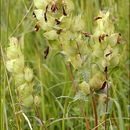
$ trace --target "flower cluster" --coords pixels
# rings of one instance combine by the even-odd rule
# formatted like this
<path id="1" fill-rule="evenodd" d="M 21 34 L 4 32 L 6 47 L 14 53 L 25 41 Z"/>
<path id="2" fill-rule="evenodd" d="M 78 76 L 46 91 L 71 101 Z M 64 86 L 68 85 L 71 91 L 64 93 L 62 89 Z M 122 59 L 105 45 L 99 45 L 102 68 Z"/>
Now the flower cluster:
<path id="1" fill-rule="evenodd" d="M 17 88 L 20 98 L 21 102 L 23 102 L 27 107 L 31 105 L 32 105 L 33 101 L 33 97 L 32 95 L 33 89 L 33 85 L 32 81 L 33 77 L 33 72 L 31 68 L 27 67 L 25 67 L 24 62 L 24 56 L 21 49 L 19 43 L 18 45 L 18 40 L 15 38 L 14 37 L 10 38 L 9 48 L 8 46 L 7 48 L 7 56 L 6 67 L 9 72 L 11 72 L 12 75 L 15 81 L 15 84 Z M 35 101 L 35 96 L 34 99 Z"/>
<path id="2" fill-rule="evenodd" d="M 102 71 L 104 70 L 107 65 L 108 69 L 110 67 L 114 67 L 118 65 L 120 57 L 120 55 L 118 51 L 118 47 L 117 47 L 120 42 L 119 39 L 121 35 L 122 34 L 114 33 L 114 27 L 112 23 L 110 22 L 109 17 L 109 12 L 108 12 L 105 14 L 101 12 L 100 12 L 99 16 L 97 16 L 101 18 L 97 20 L 97 26 L 95 30 L 95 33 L 93 35 L 94 42 L 93 51 L 93 55 L 96 57 L 96 61 Z"/>
<path id="3" fill-rule="evenodd" d="M 37 10 L 34 10 L 34 15 L 37 19 L 38 21 L 35 27 L 37 31 L 39 27 L 40 28 L 44 31 L 43 36 L 44 34 L 44 37 L 51 41 L 53 40 L 53 43 L 62 49 L 62 54 L 64 54 L 66 58 L 66 62 L 70 62 L 73 66 L 76 69 L 81 68 L 85 62 L 88 52 L 88 48 L 86 42 L 82 37 L 82 33 L 84 29 L 85 25 L 84 21 L 82 20 L 81 16 L 72 16 L 72 11 L 74 8 L 73 2 L 70 0 L 43 0 L 45 1 L 39 0 L 34 0 L 34 3 L 37 8 Z"/>
<path id="4" fill-rule="evenodd" d="M 95 20 L 97 24 L 97 26 L 95 30 L 93 35 L 91 36 L 90 40 L 94 41 L 90 43 L 90 45 L 92 49 L 92 62 L 96 64 L 92 65 L 92 77 L 89 81 L 89 86 L 90 90 L 95 91 L 105 88 L 107 82 L 106 73 L 110 70 L 112 69 L 119 64 L 120 56 L 119 52 L 118 47 L 120 43 L 121 38 L 121 34 L 115 33 L 114 32 L 114 27 L 112 23 L 110 22 L 109 17 L 109 12 L 105 13 L 100 12 L 98 16 L 98 17 L 95 18 Z M 85 93 L 89 94 L 87 93 L 90 92 L 88 89 L 88 83 L 85 87 L 84 85 L 84 90 L 87 90 L 89 91 Z M 78 86 L 80 86 L 82 85 L 81 89 L 82 87 L 83 89 L 83 83 Z M 82 88 L 81 91 L 85 92 Z"/>
<path id="5" fill-rule="evenodd" d="M 92 67 L 92 76 L 88 83 L 85 81 L 79 84 L 79 86 L 81 90 L 84 95 L 87 95 L 94 91 L 100 90 L 101 88 L 105 88 L 106 84 L 106 79 L 104 71 L 107 72 L 107 71 L 109 67 L 109 70 L 118 65 L 120 57 L 120 55 L 118 51 L 118 47 L 117 47 L 120 42 L 121 34 L 115 33 L 114 32 L 114 25 L 110 22 L 109 17 L 109 12 L 105 13 L 101 12 L 99 14 L 95 19 L 96 23 L 97 23 L 97 27 L 96 27 L 93 35 L 91 35 L 86 32 L 84 32 L 85 24 L 81 16 L 73 16 L 72 11 L 74 8 L 73 2 L 70 0 L 34 0 L 34 4 L 38 10 L 34 10 L 34 15 L 37 19 L 38 21 L 35 27 L 36 31 L 40 28 L 44 31 L 43 35 L 48 40 L 53 41 L 52 43 L 59 47 L 61 47 L 62 53 L 63 54 L 65 55 L 65 59 L 67 63 L 69 62 L 73 65 L 74 69 L 78 69 L 79 70 L 83 68 L 86 62 L 86 59 L 90 58 L 91 54 L 92 62 L 95 63 Z M 84 35 L 89 38 L 90 43 L 89 45 L 86 39 L 85 39 L 83 35 Z"/>

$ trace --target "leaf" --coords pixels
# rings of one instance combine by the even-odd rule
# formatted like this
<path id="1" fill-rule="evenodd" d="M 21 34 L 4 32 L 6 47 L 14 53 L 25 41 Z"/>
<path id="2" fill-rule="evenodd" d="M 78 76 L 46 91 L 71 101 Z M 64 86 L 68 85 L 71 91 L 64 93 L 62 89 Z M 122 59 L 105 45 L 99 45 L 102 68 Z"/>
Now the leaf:
<path id="1" fill-rule="evenodd" d="M 124 127 L 123 123 L 124 125 L 122 117 L 121 110 L 119 103 L 115 100 L 113 99 L 114 102 L 117 108 L 118 112 L 119 125 L 120 129 L 123 130 L 124 130 L 123 125 Z"/>
<path id="2" fill-rule="evenodd" d="M 22 112 L 22 114 L 27 122 L 29 126 L 30 130 L 33 130 L 30 122 L 27 116 Z"/>
<path id="3" fill-rule="evenodd" d="M 34 116 L 31 116 L 36 119 L 34 120 L 36 120 L 38 124 L 36 125 L 41 126 L 42 126 L 41 120 L 38 118 Z"/>
<path id="4" fill-rule="evenodd" d="M 60 81 L 58 77 L 56 76 L 52 70 L 50 70 L 50 69 L 46 64 L 42 64 L 42 65 L 53 77 L 59 81 Z"/>
<path id="5" fill-rule="evenodd" d="M 88 101 L 91 97 L 92 99 L 92 94 L 90 94 L 86 96 L 85 97 L 81 91 L 77 92 L 77 94 L 75 96 L 73 101 L 81 100 L 84 101 Z"/>

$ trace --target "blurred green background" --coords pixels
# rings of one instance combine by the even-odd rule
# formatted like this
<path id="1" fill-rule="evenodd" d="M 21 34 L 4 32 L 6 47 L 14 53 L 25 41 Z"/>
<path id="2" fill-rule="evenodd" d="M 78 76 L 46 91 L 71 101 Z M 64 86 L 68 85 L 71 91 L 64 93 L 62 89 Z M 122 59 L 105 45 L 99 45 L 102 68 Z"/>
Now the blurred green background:
<path id="1" fill-rule="evenodd" d="M 75 95 L 71 80 L 65 64 L 63 59 L 59 54 L 58 56 L 55 48 L 51 48 L 51 50 L 46 60 L 44 58 L 44 51 L 46 48 L 46 42 L 40 29 L 37 33 L 34 28 L 36 21 L 33 17 L 32 13 L 34 9 L 33 0 L 1 0 L 1 40 L 0 38 L 1 46 L 1 51 L 4 51 L 3 56 L 5 56 L 5 50 L 8 45 L 8 41 L 9 37 L 14 36 L 18 38 L 22 44 L 24 42 L 24 53 L 26 65 L 30 66 L 34 71 L 36 83 L 36 91 L 42 96 L 42 101 L 39 108 L 43 121 L 47 121 L 48 130 L 82 130 L 86 129 L 86 125 L 81 113 L 78 102 L 72 102 Z M 113 23 L 115 25 L 116 31 L 122 34 L 121 47 L 122 53 L 121 62 L 118 68 L 112 76 L 111 82 L 112 90 L 109 96 L 114 103 L 109 106 L 109 112 L 108 129 L 122 129 L 127 130 L 130 128 L 129 113 L 130 112 L 129 99 L 130 90 L 129 85 L 129 30 L 129 0 L 73 0 L 75 7 L 74 14 L 82 14 L 86 24 L 85 32 L 92 33 L 92 29 L 94 25 L 94 17 L 98 14 L 100 10 L 110 11 L 110 16 Z M 4 64 L 2 55 L 0 55 L 1 59 L 1 67 L 0 90 L 0 104 L 1 102 L 0 111 L 0 130 L 13 130 L 18 129 L 16 123 L 11 101 L 10 94 L 8 89 L 10 84 L 13 99 L 15 104 L 16 111 L 18 112 L 19 110 L 17 98 L 15 91 L 15 86 L 10 74 L 7 75 L 6 70 Z M 37 115 L 35 111 L 35 106 L 33 106 L 29 109 L 25 108 L 22 109 L 30 121 L 33 128 L 35 130 L 43 129 Z M 82 102 L 84 110 L 88 119 L 92 130 L 95 127 L 92 101 L 91 99 L 86 102 L 84 101 Z M 99 125 L 99 129 L 104 129 L 104 123 L 101 122 L 104 121 L 104 105 L 101 110 L 99 102 L 97 103 L 98 121 Z M 20 129 L 26 130 L 30 129 L 27 123 L 23 116 L 20 116 L 21 124 L 19 119 Z M 76 86 L 79 80 L 78 75 L 74 75 Z M 69 109 L 69 119 L 66 115 Z"/>

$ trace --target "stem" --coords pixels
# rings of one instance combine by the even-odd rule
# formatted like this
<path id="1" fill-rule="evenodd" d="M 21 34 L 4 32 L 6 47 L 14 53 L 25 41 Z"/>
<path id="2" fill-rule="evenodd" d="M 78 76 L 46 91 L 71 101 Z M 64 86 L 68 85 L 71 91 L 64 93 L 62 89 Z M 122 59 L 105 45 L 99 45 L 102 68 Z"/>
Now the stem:
<path id="1" fill-rule="evenodd" d="M 42 124 L 43 126 L 44 124 L 44 123 L 40 115 L 40 114 L 37 104 L 36 106 L 36 111 L 39 117 Z M 46 126 L 45 129 L 46 130 L 47 130 Z"/>
<path id="2" fill-rule="evenodd" d="M 107 96 L 106 109 L 105 122 L 105 130 L 107 130 L 107 117 L 108 105 L 108 84 L 107 80 L 108 80 L 107 72 L 104 74 L 106 74 L 106 78 L 107 90 Z"/>
<path id="3" fill-rule="evenodd" d="M 106 109 L 106 114 L 108 110 L 108 81 L 107 84 L 107 96 Z M 106 127 L 107 123 L 106 124 L 107 117 L 107 113 L 105 116 L 105 130 L 107 130 L 107 125 Z"/>
<path id="4" fill-rule="evenodd" d="M 90 126 L 85 115 L 83 108 L 80 102 L 80 108 L 84 117 L 86 124 L 86 125 L 88 129 L 89 130 L 90 130 Z M 72 75 L 69 65 L 67 65 L 67 68 L 69 72 L 74 88 L 76 94 L 77 93 L 76 84 L 75 86 L 74 80 L 72 76 Z"/>
<path id="5" fill-rule="evenodd" d="M 95 117 L 95 124 L 96 130 L 98 130 L 98 126 L 97 128 L 98 124 L 97 116 L 96 105 L 95 101 L 95 97 L 94 94 L 92 98 L 93 102 L 93 105 Z"/>

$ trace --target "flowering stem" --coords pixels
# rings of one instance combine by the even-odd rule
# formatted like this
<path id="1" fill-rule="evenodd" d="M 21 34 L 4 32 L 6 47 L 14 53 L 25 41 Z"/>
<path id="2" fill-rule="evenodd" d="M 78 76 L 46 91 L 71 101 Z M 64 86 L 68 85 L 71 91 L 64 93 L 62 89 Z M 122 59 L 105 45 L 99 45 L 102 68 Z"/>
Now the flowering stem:
<path id="1" fill-rule="evenodd" d="M 9 91 L 12 104 L 12 108 L 14 112 L 16 122 L 18 130 L 19 130 L 19 127 L 18 118 L 16 114 L 16 110 L 13 98 L 10 85 L 7 72 L 5 67 L 5 72 L 7 79 L 8 87 Z M 2 47 L 1 42 L 0 43 L 0 47 L 3 60 L 4 66 L 6 66 L 5 59 Z"/>
<path id="2" fill-rule="evenodd" d="M 74 79 L 73 79 L 71 71 L 69 65 L 67 65 L 67 68 L 69 72 L 74 88 L 76 94 L 77 93 L 77 89 L 75 83 L 74 84 Z M 86 125 L 88 129 L 89 130 L 90 130 L 90 126 L 85 115 L 84 110 L 83 112 L 83 108 L 80 102 L 80 108 L 84 117 L 86 124 Z"/>
<path id="3" fill-rule="evenodd" d="M 97 128 L 98 124 L 97 116 L 96 105 L 95 101 L 95 97 L 94 94 L 92 98 L 93 102 L 93 105 L 95 117 L 95 124 L 96 130 L 98 130 L 98 126 Z"/>
<path id="4" fill-rule="evenodd" d="M 106 114 L 108 110 L 108 82 L 106 81 L 107 89 L 107 96 L 106 109 Z M 105 130 L 107 130 L 107 115 L 105 115 Z M 107 81 L 108 79 L 107 72 L 105 73 L 106 75 L 106 79 Z"/>

